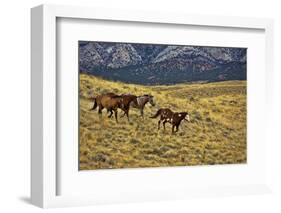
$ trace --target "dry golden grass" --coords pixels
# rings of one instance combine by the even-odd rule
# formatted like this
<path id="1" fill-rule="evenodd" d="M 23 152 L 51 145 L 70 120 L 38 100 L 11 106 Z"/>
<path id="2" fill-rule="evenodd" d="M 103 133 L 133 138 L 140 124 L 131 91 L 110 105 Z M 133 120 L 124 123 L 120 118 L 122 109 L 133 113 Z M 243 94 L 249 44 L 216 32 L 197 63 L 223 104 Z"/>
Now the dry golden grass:
<path id="1" fill-rule="evenodd" d="M 119 168 L 153 167 L 174 166 L 226 164 L 246 163 L 246 81 L 233 81 L 203 84 L 179 84 L 168 86 L 146 86 L 129 84 L 108 81 L 84 74 L 80 74 L 80 170 Z M 136 109 L 130 108 L 130 124 L 125 117 L 120 118 L 121 110 L 118 111 L 119 124 L 116 123 L 114 117 L 108 119 L 105 109 L 101 118 L 96 111 L 89 111 L 93 104 L 90 98 L 105 92 L 114 92 L 118 94 L 131 93 L 138 95 L 149 94 L 153 95 L 157 106 L 153 107 L 148 103 L 144 109 L 145 117 L 143 121 L 140 116 L 140 112 Z M 168 107 L 174 111 L 189 111 L 191 122 L 182 122 L 178 133 L 171 135 L 171 125 L 167 124 L 165 133 L 161 125 L 161 130 L 157 130 L 157 119 L 148 118 L 158 110 L 158 108 Z"/>

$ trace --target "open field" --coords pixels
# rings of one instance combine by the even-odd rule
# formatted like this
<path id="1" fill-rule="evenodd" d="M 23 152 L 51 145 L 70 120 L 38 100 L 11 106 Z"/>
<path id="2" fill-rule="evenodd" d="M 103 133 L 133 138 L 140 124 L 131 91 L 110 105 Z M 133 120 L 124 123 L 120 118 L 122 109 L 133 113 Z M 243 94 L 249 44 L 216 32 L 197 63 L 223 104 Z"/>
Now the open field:
<path id="1" fill-rule="evenodd" d="M 112 82 L 84 74 L 80 74 L 80 170 L 115 168 L 155 167 L 172 166 L 201 165 L 246 163 L 247 158 L 246 141 L 246 81 L 228 81 L 215 83 L 179 84 L 168 86 L 146 86 Z M 144 121 L 140 116 L 140 112 L 135 108 L 130 108 L 130 124 L 126 117 L 120 118 L 123 113 L 119 108 L 118 113 L 119 124 L 116 124 L 114 116 L 108 119 L 104 108 L 101 118 L 96 111 L 88 111 L 92 106 L 91 97 L 106 92 L 113 92 L 118 94 L 127 93 L 138 95 L 149 94 L 153 95 L 156 106 L 152 107 L 149 103 L 145 106 L 144 115 Z M 171 135 L 171 124 L 166 124 L 166 132 L 161 128 L 158 132 L 157 127 L 157 119 L 152 119 L 148 117 L 154 115 L 158 109 L 166 107 L 174 111 L 189 111 L 191 122 L 182 122 L 179 131 L 175 135 Z"/>

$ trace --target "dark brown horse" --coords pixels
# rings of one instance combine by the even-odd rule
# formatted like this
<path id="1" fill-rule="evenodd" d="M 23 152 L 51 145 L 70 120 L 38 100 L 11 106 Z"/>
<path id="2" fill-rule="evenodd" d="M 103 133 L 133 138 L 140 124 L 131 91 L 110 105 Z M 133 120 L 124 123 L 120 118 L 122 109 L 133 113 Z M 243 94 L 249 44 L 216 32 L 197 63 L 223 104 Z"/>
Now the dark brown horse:
<path id="1" fill-rule="evenodd" d="M 122 100 L 122 104 L 120 108 L 124 111 L 124 113 L 121 117 L 125 116 L 126 115 L 129 122 L 129 111 L 131 103 L 135 101 L 137 98 L 137 96 L 129 94 L 123 94 L 122 96 L 121 94 Z"/>
<path id="2" fill-rule="evenodd" d="M 105 108 L 108 110 L 106 111 L 112 113 L 107 117 L 111 117 L 114 111 L 116 122 L 118 122 L 117 115 L 118 112 L 117 109 L 122 107 L 123 102 L 123 98 L 113 93 L 108 93 L 100 95 L 99 95 L 93 99 L 94 103 L 94 105 L 91 109 L 91 110 L 95 110 L 98 106 L 98 113 L 101 114 L 102 114 L 102 110 Z"/>
<path id="3" fill-rule="evenodd" d="M 167 122 L 172 124 L 172 134 L 175 132 L 177 132 L 180 124 L 182 120 L 185 120 L 189 122 L 190 120 L 189 116 L 187 112 L 174 112 L 171 110 L 167 108 L 162 108 L 158 110 L 155 115 L 150 117 L 151 118 L 156 118 L 159 116 L 160 116 L 160 120 L 158 122 L 158 130 L 160 129 L 160 125 L 163 120 L 163 126 L 165 131 L 165 125 Z M 174 129 L 176 126 L 176 131 L 174 131 Z"/>
<path id="4" fill-rule="evenodd" d="M 126 115 L 129 122 L 129 113 L 130 103 L 137 97 L 132 95 L 125 96 L 121 96 L 117 95 L 114 93 L 107 93 L 105 94 L 99 95 L 95 98 L 94 99 L 94 105 L 92 109 L 90 110 L 93 110 L 97 108 L 98 105 L 99 109 L 98 111 L 101 115 L 103 108 L 106 108 L 108 113 L 109 111 L 110 113 L 108 117 L 110 118 L 112 115 L 114 110 L 115 117 L 117 122 L 118 122 L 117 117 L 117 109 L 119 108 L 124 111 L 124 115 Z"/>

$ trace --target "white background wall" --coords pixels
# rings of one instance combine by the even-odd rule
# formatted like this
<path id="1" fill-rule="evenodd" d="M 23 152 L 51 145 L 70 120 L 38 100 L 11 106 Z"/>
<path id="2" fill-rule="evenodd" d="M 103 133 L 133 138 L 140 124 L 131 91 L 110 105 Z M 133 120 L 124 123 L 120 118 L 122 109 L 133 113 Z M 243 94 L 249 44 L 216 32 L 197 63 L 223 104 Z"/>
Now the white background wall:
<path id="1" fill-rule="evenodd" d="M 0 113 L 0 180 L 0 212 L 36 212 L 41 210 L 29 204 L 30 152 L 30 41 L 30 8 L 43 3 L 68 4 L 74 5 L 108 7 L 114 8 L 180 12 L 195 14 L 207 14 L 260 17 L 269 17 L 275 19 L 275 94 L 275 118 L 276 130 L 281 129 L 278 125 L 281 112 L 276 109 L 281 109 L 281 76 L 280 72 L 281 64 L 279 59 L 281 55 L 281 17 L 279 1 L 269 0 L 254 1 L 246 0 L 234 0 L 230 1 L 222 0 L 175 0 L 169 1 L 143 0 L 139 1 L 127 0 L 105 0 L 101 1 L 91 0 L 82 0 L 78 1 L 70 0 L 43 1 L 35 0 L 10 0 L 1 2 L 0 13 L 1 32 L 0 59 L 0 92 L 1 96 Z M 253 212 L 281 212 L 281 188 L 281 170 L 280 161 L 281 142 L 280 137 L 277 133 L 272 144 L 273 149 L 274 177 L 274 193 L 270 195 L 194 199 L 182 201 L 114 205 L 76 208 L 66 209 L 70 212 L 82 211 L 89 212 L 178 212 L 186 211 L 191 212 Z M 63 209 L 48 210 L 46 211 L 59 212 Z"/>

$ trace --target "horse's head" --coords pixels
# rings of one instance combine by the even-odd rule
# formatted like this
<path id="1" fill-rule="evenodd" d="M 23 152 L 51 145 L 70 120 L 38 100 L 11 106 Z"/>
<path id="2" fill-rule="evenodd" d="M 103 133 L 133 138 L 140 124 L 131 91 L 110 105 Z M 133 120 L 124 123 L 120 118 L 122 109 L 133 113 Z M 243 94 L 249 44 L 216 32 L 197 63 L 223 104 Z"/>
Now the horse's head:
<path id="1" fill-rule="evenodd" d="M 153 99 L 154 97 L 151 95 L 147 95 L 148 99 L 149 97 L 148 102 L 152 105 L 150 106 L 155 106 L 155 103 Z"/>
<path id="2" fill-rule="evenodd" d="M 181 112 L 180 114 L 179 112 L 179 118 L 180 116 L 182 120 L 183 119 L 186 121 L 190 122 L 190 117 L 188 113 L 189 112 Z"/>

